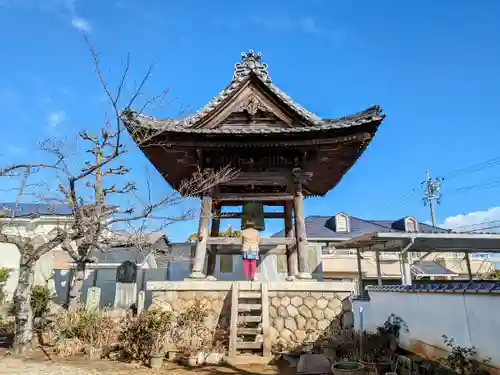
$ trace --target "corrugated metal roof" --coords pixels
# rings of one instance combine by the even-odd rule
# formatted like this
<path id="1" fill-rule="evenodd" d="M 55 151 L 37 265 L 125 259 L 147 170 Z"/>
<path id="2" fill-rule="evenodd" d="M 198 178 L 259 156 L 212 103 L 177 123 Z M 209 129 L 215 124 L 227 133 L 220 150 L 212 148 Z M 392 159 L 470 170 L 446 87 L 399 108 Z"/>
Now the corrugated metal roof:
<path id="1" fill-rule="evenodd" d="M 423 261 L 416 263 L 412 264 L 411 269 L 412 274 L 416 276 L 443 276 L 450 275 L 448 276 L 456 275 L 456 273 L 452 271 L 440 264 L 436 262 L 432 261 Z"/>

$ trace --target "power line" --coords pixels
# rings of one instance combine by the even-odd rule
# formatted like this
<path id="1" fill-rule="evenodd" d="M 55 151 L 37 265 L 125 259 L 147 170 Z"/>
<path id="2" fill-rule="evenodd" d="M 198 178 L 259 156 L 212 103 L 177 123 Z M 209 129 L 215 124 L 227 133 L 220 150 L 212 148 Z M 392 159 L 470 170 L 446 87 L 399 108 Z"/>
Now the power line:
<path id="1" fill-rule="evenodd" d="M 472 190 L 485 189 L 491 188 L 495 187 L 500 186 L 500 177 L 499 177 L 492 179 L 483 183 L 476 184 L 470 185 L 465 186 L 448 191 L 444 191 L 446 195 L 454 194 L 458 194 L 468 192 Z"/>
<path id="2" fill-rule="evenodd" d="M 500 166 L 500 157 L 496 157 L 483 162 L 482 162 L 463 168 L 453 171 L 447 174 L 441 176 L 441 178 L 448 180 L 459 177 L 478 172 L 487 169 L 498 166 Z"/>

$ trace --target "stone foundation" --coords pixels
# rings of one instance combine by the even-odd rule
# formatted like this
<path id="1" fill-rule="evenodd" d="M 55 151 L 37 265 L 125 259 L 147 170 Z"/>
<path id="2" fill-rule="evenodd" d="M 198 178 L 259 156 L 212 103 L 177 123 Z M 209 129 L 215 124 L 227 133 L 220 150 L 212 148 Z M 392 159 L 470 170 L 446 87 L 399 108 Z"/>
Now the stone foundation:
<path id="1" fill-rule="evenodd" d="M 352 330 L 353 324 L 353 316 L 349 297 L 351 293 L 348 289 L 340 291 L 340 284 L 332 282 L 297 281 L 293 282 L 268 282 L 269 297 L 270 337 L 272 346 L 278 344 L 289 349 L 299 346 L 310 339 L 317 339 L 320 334 L 340 334 L 344 330 Z M 230 324 L 231 308 L 231 290 L 232 282 L 222 281 L 182 281 L 180 282 L 148 282 L 147 287 L 152 293 L 152 305 L 148 308 L 156 308 L 171 311 L 176 315 L 180 313 L 197 301 L 207 306 L 209 313 L 206 323 L 208 327 L 215 332 L 216 328 L 228 329 Z M 250 290 L 255 288 L 248 282 L 240 282 L 240 289 Z"/>
<path id="2" fill-rule="evenodd" d="M 297 290 L 299 291 L 269 291 L 270 303 L 269 312 L 271 324 L 271 342 L 289 348 L 298 346 L 309 340 L 315 341 L 323 335 L 340 334 L 345 329 L 352 329 L 353 324 L 351 306 L 348 292 L 310 292 Z"/>
<path id="3" fill-rule="evenodd" d="M 163 290 L 153 291 L 152 304 L 149 308 L 157 308 L 161 310 L 173 312 L 174 315 L 178 315 L 198 301 L 208 309 L 208 316 L 205 323 L 210 330 L 215 330 L 216 327 L 229 328 L 231 312 L 230 307 L 230 295 L 227 290 L 219 291 L 221 290 L 208 291 L 198 290 L 194 291 L 189 289 L 183 290 L 179 288 L 178 290 Z M 182 284 L 187 283 L 186 287 L 189 288 L 190 284 L 199 282 L 178 282 Z"/>

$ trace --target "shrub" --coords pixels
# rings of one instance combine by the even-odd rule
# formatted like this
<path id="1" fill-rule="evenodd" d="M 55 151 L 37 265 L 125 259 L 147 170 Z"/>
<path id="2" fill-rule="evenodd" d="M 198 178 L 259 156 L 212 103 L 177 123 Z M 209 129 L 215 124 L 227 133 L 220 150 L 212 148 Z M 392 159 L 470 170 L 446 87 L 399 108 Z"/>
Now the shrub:
<path id="1" fill-rule="evenodd" d="M 185 355 L 191 355 L 196 354 L 211 345 L 211 333 L 204 321 L 208 314 L 206 307 L 199 301 L 195 301 L 193 304 L 177 317 L 175 330 L 173 339 L 177 348 Z"/>
<path id="2" fill-rule="evenodd" d="M 6 296 L 4 288 L 5 288 L 5 286 L 10 274 L 10 269 L 6 268 L 0 268 L 0 304 L 3 304 L 5 301 Z"/>
<path id="3" fill-rule="evenodd" d="M 442 360 L 442 364 L 447 368 L 460 375 L 482 375 L 489 374 L 485 367 L 488 363 L 489 359 L 482 361 L 477 361 L 477 350 L 473 347 L 463 347 L 456 345 L 454 340 L 443 334 L 442 338 L 450 353 L 447 357 Z"/>
<path id="4" fill-rule="evenodd" d="M 175 325 L 175 321 L 171 312 L 152 310 L 147 310 L 136 316 L 129 314 L 125 321 L 120 335 L 121 353 L 123 357 L 129 360 L 136 360 L 146 362 L 152 354 L 162 354 L 166 346 L 171 342 L 173 329 Z"/>
<path id="5" fill-rule="evenodd" d="M 109 354 L 117 344 L 120 331 L 120 324 L 110 315 L 108 311 L 88 311 L 82 308 L 75 311 L 65 310 L 57 314 L 55 321 L 51 324 L 50 331 L 50 335 L 57 354 L 63 356 L 70 356 L 79 353 L 83 353 L 90 358 L 100 358 L 108 356 Z"/>
<path id="6" fill-rule="evenodd" d="M 54 300 L 54 295 L 47 286 L 38 285 L 33 287 L 31 294 L 31 305 L 33 312 L 33 318 L 41 318 L 45 316 L 49 309 L 50 305 Z"/>

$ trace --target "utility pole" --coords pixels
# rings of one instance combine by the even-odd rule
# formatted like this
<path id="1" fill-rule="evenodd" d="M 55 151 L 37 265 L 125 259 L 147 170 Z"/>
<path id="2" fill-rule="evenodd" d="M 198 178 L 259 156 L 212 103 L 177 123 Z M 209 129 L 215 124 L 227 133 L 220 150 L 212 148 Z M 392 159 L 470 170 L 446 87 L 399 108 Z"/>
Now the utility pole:
<path id="1" fill-rule="evenodd" d="M 424 190 L 424 195 L 423 197 L 424 205 L 429 205 L 432 223 L 435 228 L 436 224 L 434 206 L 434 200 L 438 204 L 440 204 L 441 194 L 441 190 L 442 178 L 438 178 L 432 179 L 428 170 L 426 173 L 426 179 L 422 183 Z"/>

